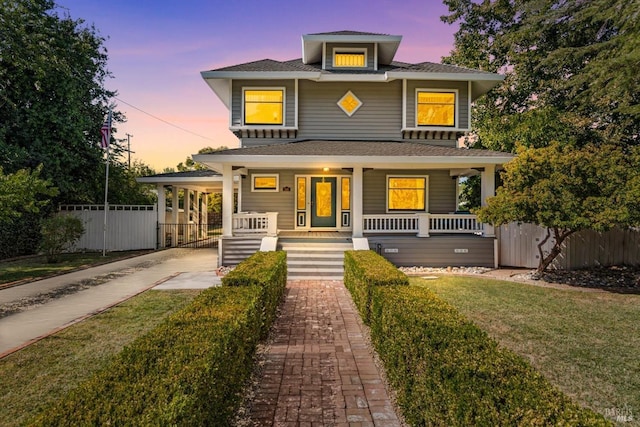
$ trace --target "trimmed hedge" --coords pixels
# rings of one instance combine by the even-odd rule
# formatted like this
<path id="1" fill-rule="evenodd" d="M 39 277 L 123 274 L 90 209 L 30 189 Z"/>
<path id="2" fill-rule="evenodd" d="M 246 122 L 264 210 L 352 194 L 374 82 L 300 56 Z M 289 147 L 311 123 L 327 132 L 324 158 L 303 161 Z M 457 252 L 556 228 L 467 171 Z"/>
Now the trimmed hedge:
<path id="1" fill-rule="evenodd" d="M 109 367 L 78 387 L 63 399 L 48 408 L 30 424 L 36 425 L 186 425 L 192 426 L 229 425 L 242 398 L 242 390 L 253 369 L 253 359 L 258 341 L 269 328 L 286 283 L 286 267 L 283 281 L 281 255 L 257 255 L 264 263 L 260 269 L 266 280 L 244 286 L 224 286 L 205 290 L 188 306 L 168 318 L 159 326 L 124 349 Z M 235 283 L 231 277 L 226 284 Z M 246 269 L 239 265 L 240 272 Z M 279 272 L 273 274 L 270 268 Z"/>
<path id="2" fill-rule="evenodd" d="M 530 426 L 564 425 L 587 425 L 591 426 L 610 425 L 601 415 L 580 407 L 555 388 L 525 361 L 514 353 L 500 346 L 483 331 L 465 318 L 453 307 L 425 288 L 416 286 L 374 286 L 375 281 L 362 275 L 362 271 L 370 271 L 369 265 L 374 261 L 372 255 L 345 256 L 345 284 L 351 291 L 360 311 L 368 312 L 372 341 L 385 366 L 387 377 L 397 394 L 397 400 L 407 422 L 415 426 L 435 425 L 458 426 L 476 425 L 499 426 L 525 425 Z M 351 265 L 347 276 L 347 258 Z M 368 297 L 370 306 L 363 307 Z M 350 277 L 359 275 L 356 281 Z M 389 277 L 385 270 L 383 278 Z M 365 266 L 357 264 L 366 262 Z"/>
<path id="3" fill-rule="evenodd" d="M 277 313 L 277 308 L 284 292 L 287 280 L 287 271 L 286 252 L 282 251 L 270 251 L 266 252 L 257 252 L 242 262 L 234 269 L 221 279 L 223 286 L 258 286 L 264 289 L 266 293 L 264 298 L 263 317 L 263 326 L 260 337 L 265 338 L 274 319 Z"/>
<path id="4" fill-rule="evenodd" d="M 371 291 L 374 286 L 384 286 L 405 285 L 409 284 L 408 278 L 386 259 L 372 251 L 345 251 L 344 266 L 344 282 L 351 294 L 354 302 L 365 324 L 370 324 L 371 295 Z"/>

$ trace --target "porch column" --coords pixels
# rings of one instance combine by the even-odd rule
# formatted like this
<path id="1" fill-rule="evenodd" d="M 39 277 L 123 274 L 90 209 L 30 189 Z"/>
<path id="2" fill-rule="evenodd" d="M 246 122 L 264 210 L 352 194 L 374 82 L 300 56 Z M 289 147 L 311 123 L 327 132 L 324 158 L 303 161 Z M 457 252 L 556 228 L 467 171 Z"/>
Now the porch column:
<path id="1" fill-rule="evenodd" d="M 178 234 L 179 209 L 179 188 L 175 184 L 172 188 L 172 211 L 170 233 L 171 237 L 171 246 L 177 246 Z"/>
<path id="2" fill-rule="evenodd" d="M 157 244 L 158 248 L 164 248 L 166 243 L 164 233 L 165 233 L 166 213 L 166 197 L 164 187 L 162 184 L 158 184 L 156 190 L 157 188 L 157 213 L 158 229 Z"/>
<path id="3" fill-rule="evenodd" d="M 243 211 L 242 208 L 242 174 L 238 176 L 237 197 L 237 208 L 236 212 L 239 213 Z"/>
<path id="4" fill-rule="evenodd" d="M 208 231 L 208 204 L 207 202 L 208 194 L 203 192 L 202 194 L 201 192 L 201 222 L 203 225 L 203 236 L 201 237 L 206 237 L 206 235 Z"/>
<path id="5" fill-rule="evenodd" d="M 232 165 L 228 164 L 224 164 L 222 173 L 223 175 L 222 202 L 222 217 L 223 237 L 231 237 L 233 234 L 232 230 L 233 214 L 233 201 L 234 197 L 233 178 L 233 174 Z"/>
<path id="6" fill-rule="evenodd" d="M 200 204 L 199 193 L 196 189 L 193 192 L 193 218 L 194 225 L 192 233 L 194 234 L 195 238 L 200 238 Z"/>
<path id="7" fill-rule="evenodd" d="M 362 166 L 353 167 L 353 182 L 352 221 L 352 236 L 356 238 L 363 237 L 363 170 Z"/>
<path id="8" fill-rule="evenodd" d="M 486 199 L 495 195 L 495 165 L 485 165 L 484 169 L 481 173 L 481 205 L 486 207 L 487 203 Z M 495 237 L 495 231 L 493 225 L 487 224 L 483 224 L 484 229 L 483 233 L 485 237 Z"/>
<path id="9" fill-rule="evenodd" d="M 182 191 L 184 191 L 184 195 L 183 199 L 184 203 L 184 221 L 185 225 L 190 223 L 191 213 L 191 190 L 186 188 Z"/>

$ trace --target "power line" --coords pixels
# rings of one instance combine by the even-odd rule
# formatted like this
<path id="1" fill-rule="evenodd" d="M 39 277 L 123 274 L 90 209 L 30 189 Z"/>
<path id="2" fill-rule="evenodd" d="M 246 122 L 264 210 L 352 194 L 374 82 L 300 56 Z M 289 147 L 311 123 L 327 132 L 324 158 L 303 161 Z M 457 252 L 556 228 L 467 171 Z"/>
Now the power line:
<path id="1" fill-rule="evenodd" d="M 163 119 L 145 111 L 135 106 L 116 97 L 113 98 L 117 100 L 142 113 L 147 115 L 168 125 L 176 128 L 183 131 L 199 137 L 213 142 L 217 142 L 211 138 L 198 134 L 182 127 L 167 121 Z"/>

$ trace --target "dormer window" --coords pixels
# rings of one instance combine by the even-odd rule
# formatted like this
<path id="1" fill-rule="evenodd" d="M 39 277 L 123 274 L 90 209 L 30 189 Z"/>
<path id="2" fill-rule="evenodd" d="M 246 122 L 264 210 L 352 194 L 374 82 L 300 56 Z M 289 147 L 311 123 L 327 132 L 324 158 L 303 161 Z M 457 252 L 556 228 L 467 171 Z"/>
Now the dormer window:
<path id="1" fill-rule="evenodd" d="M 333 55 L 333 68 L 365 68 L 367 65 L 367 52 L 366 48 L 334 48 Z"/>
<path id="2" fill-rule="evenodd" d="M 244 98 L 244 125 L 283 125 L 284 121 L 284 89 L 279 88 L 275 89 L 271 88 L 252 88 L 243 90 Z"/>
<path id="3" fill-rule="evenodd" d="M 416 124 L 419 126 L 433 126 L 454 127 L 456 124 L 456 105 L 457 91 L 440 91 L 421 89 L 417 89 L 416 100 L 417 104 L 416 113 Z"/>

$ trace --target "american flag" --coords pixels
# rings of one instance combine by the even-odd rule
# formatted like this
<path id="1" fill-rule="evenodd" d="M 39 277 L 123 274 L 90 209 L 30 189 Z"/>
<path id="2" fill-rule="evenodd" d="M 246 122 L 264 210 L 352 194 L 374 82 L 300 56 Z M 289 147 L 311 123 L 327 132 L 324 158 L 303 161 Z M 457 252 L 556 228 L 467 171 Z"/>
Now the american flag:
<path id="1" fill-rule="evenodd" d="M 110 143 L 111 125 L 111 112 L 110 110 L 108 116 L 103 125 L 100 131 L 101 133 L 101 146 L 104 150 L 108 148 Z"/>

